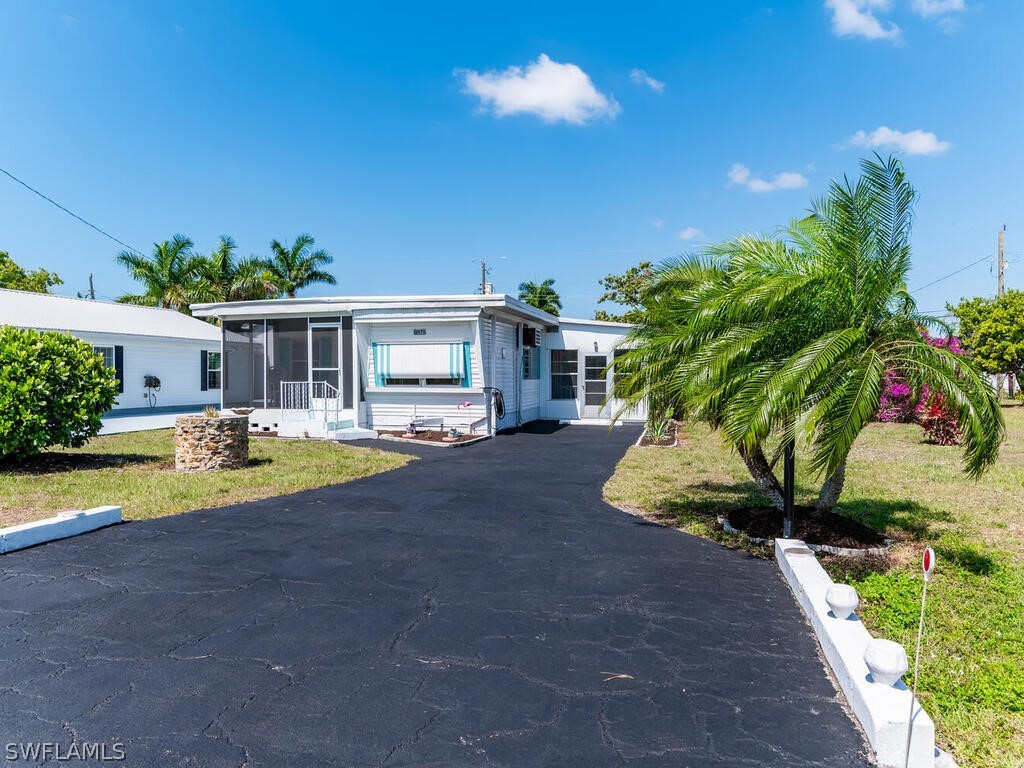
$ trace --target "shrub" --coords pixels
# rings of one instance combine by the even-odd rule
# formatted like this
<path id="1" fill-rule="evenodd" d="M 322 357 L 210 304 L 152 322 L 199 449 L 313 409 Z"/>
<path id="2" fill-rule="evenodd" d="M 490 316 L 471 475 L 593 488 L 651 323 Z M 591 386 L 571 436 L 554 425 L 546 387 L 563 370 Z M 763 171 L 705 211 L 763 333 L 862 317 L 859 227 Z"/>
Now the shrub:
<path id="1" fill-rule="evenodd" d="M 921 425 L 927 438 L 940 445 L 950 446 L 959 444 L 960 430 L 954 410 L 941 394 L 932 391 L 926 386 L 922 390 L 919 398 L 915 402 L 912 388 L 904 377 L 897 371 L 890 370 L 885 372 L 883 389 L 875 419 L 885 422 L 908 422 L 915 421 Z M 922 331 L 923 336 L 929 345 L 940 348 L 946 348 L 958 355 L 966 354 L 957 337 L 933 337 Z"/>
<path id="2" fill-rule="evenodd" d="M 879 407 L 876 417 L 879 421 L 903 423 L 913 421 L 915 416 L 915 403 L 912 398 L 912 389 L 906 381 L 894 371 L 886 371 L 884 378 L 884 384 Z"/>
<path id="3" fill-rule="evenodd" d="M 0 326 L 0 458 L 24 458 L 36 454 L 50 446 L 79 447 L 100 432 L 102 415 L 114 404 L 117 394 L 117 382 L 114 372 L 107 368 L 89 344 L 65 334 Z"/>

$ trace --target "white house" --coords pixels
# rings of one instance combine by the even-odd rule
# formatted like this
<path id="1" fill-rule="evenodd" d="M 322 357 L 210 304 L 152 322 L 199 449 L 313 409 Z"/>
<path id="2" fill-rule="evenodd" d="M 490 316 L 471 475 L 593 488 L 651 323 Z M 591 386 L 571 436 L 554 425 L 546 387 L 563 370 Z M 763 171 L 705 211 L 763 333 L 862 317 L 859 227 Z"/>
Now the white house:
<path id="1" fill-rule="evenodd" d="M 306 434 L 347 439 L 367 436 L 372 430 L 401 428 L 413 421 L 457 427 L 460 431 L 490 433 L 540 419 L 608 423 L 621 404 L 607 400 L 614 371 L 609 367 L 629 325 L 559 318 L 504 294 L 477 295 L 377 296 L 287 299 L 192 305 L 196 317 L 217 317 L 223 321 L 222 408 L 252 408 L 251 427 L 283 434 Z M 640 420 L 645 414 L 637 412 L 629 415 Z"/>
<path id="2" fill-rule="evenodd" d="M 172 310 L 4 289 L 0 289 L 0 325 L 68 333 L 90 344 L 117 373 L 120 394 L 112 412 L 120 414 L 201 408 L 219 401 L 221 357 L 221 331 L 216 326 Z"/>

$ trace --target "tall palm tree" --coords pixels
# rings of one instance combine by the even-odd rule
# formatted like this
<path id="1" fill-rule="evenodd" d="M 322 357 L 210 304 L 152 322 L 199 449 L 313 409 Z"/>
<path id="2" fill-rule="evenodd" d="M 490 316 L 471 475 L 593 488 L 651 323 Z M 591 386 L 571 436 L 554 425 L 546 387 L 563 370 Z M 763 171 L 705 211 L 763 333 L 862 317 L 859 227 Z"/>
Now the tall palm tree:
<path id="1" fill-rule="evenodd" d="M 976 478 L 995 461 L 1006 428 L 990 382 L 971 361 L 944 348 L 929 345 L 921 333 L 926 327 L 948 330 L 940 320 L 919 313 L 906 287 L 915 194 L 898 159 L 863 160 L 861 179 L 832 183 L 825 198 L 813 204 L 809 216 L 790 225 L 779 237 L 745 236 L 664 265 L 659 271 L 643 319 L 631 336 L 632 349 L 624 354 L 624 374 L 615 383 L 616 394 L 634 404 L 648 397 L 671 397 L 680 411 L 710 423 L 739 451 L 756 482 L 775 505 L 781 506 L 781 489 L 765 452 L 777 457 L 790 445 L 807 457 L 811 469 L 824 479 L 814 513 L 830 512 L 837 504 L 845 478 L 847 458 L 857 436 L 878 410 L 885 371 L 897 370 L 919 395 L 925 386 L 944 395 L 956 413 L 963 438 L 965 473 Z"/>
<path id="2" fill-rule="evenodd" d="M 323 249 L 313 249 L 315 242 L 313 237 L 308 234 L 300 234 L 291 247 L 287 248 L 275 239 L 270 244 L 272 253 L 270 258 L 265 262 L 269 270 L 288 297 L 294 298 L 297 290 L 311 284 L 320 283 L 335 285 L 336 281 L 334 276 L 321 268 L 333 262 L 333 258 Z"/>
<path id="3" fill-rule="evenodd" d="M 541 310 L 553 315 L 558 316 L 562 306 L 559 294 L 553 288 L 555 279 L 547 279 L 540 283 L 530 282 L 521 282 L 518 287 L 518 299 Z"/>
<path id="4" fill-rule="evenodd" d="M 236 258 L 235 253 L 237 247 L 235 241 L 229 236 L 221 236 L 218 245 L 209 255 L 202 258 L 199 283 L 196 291 L 205 301 L 240 301 L 273 298 L 281 295 L 281 287 L 265 260 L 258 257 Z"/>
<path id="5" fill-rule="evenodd" d="M 198 284 L 202 267 L 202 259 L 193 252 L 193 241 L 183 235 L 177 234 L 169 240 L 154 244 L 152 255 L 148 257 L 133 251 L 123 251 L 116 256 L 116 261 L 129 270 L 130 275 L 144 286 L 144 292 L 136 294 L 125 294 L 118 298 L 118 302 L 175 309 L 187 314 L 189 303 L 199 299 Z"/>

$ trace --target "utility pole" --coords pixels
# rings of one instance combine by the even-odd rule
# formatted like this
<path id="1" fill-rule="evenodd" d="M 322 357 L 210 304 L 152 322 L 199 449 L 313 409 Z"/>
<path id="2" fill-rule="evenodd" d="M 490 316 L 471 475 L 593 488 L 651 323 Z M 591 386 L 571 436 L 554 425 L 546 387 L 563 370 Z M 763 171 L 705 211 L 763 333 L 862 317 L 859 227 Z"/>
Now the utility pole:
<path id="1" fill-rule="evenodd" d="M 485 260 L 480 259 L 481 271 L 480 294 L 486 294 L 490 293 L 494 290 L 487 280 L 487 277 L 490 270 L 487 266 Z"/>
<path id="2" fill-rule="evenodd" d="M 1005 265 L 1004 244 L 1006 227 L 1005 223 L 1003 227 L 998 233 L 998 256 L 997 285 L 997 298 L 1004 296 L 1004 279 Z M 1006 376 L 1007 395 L 1013 399 L 1015 392 L 1015 379 L 1013 373 L 1009 371 Z M 1001 394 L 1002 389 L 1002 375 L 997 378 L 998 391 Z"/>
<path id="3" fill-rule="evenodd" d="M 1002 297 L 1004 294 L 1004 272 L 1005 268 L 1004 249 L 1004 243 L 1006 226 L 1005 224 L 998 234 L 998 278 L 997 297 Z"/>
<path id="4" fill-rule="evenodd" d="M 93 275 L 91 272 L 89 275 L 89 296 L 91 300 L 95 301 L 95 293 L 93 281 Z"/>

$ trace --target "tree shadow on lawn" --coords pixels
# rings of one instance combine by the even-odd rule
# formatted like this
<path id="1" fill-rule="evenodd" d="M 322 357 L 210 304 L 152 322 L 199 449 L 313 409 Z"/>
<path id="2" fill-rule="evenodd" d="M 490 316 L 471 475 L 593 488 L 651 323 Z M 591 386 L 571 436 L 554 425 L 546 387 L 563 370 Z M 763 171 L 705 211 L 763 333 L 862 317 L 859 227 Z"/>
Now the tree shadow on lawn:
<path id="1" fill-rule="evenodd" d="M 165 457 L 160 455 L 136 453 L 117 454 L 103 453 L 75 453 L 47 452 L 18 461 L 7 459 L 0 462 L 0 473 L 15 475 L 41 475 L 112 468 L 121 468 L 144 464 L 150 464 L 162 461 Z"/>
<path id="2" fill-rule="evenodd" d="M 712 525 L 718 516 L 729 510 L 769 504 L 767 500 L 752 482 L 721 483 L 717 482 L 702 482 L 690 486 L 684 491 L 659 500 L 656 505 L 656 518 L 671 518 L 682 521 L 698 519 Z M 905 533 L 907 538 L 920 539 L 929 534 L 932 524 L 953 522 L 953 516 L 947 511 L 929 508 L 912 499 L 889 499 L 856 498 L 841 500 L 835 512 L 856 520 L 879 532 L 892 534 Z"/>

